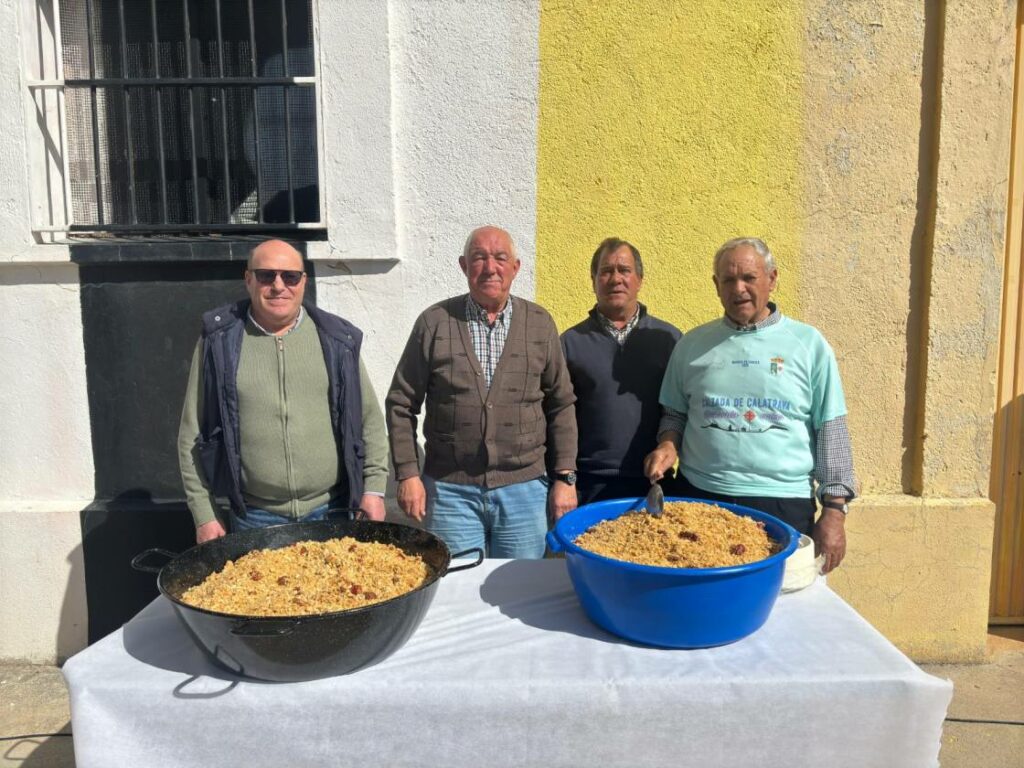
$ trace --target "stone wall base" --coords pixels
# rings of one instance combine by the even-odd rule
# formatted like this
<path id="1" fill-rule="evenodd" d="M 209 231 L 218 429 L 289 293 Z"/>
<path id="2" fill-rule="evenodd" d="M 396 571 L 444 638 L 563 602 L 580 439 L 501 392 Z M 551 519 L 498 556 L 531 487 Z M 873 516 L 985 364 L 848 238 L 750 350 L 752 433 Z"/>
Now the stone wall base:
<path id="1" fill-rule="evenodd" d="M 828 578 L 829 585 L 908 656 L 920 663 L 947 663 L 984 662 L 986 654 L 994 512 L 994 504 L 986 498 L 928 498 L 892 495 L 859 498 L 847 522 L 848 554 L 842 566 Z"/>

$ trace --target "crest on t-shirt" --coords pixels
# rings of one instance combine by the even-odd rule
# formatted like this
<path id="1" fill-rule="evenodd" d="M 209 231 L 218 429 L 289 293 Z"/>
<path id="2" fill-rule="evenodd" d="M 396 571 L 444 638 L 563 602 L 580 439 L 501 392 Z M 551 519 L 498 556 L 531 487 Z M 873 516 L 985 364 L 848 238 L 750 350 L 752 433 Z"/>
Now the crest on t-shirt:
<path id="1" fill-rule="evenodd" d="M 770 367 L 769 371 L 771 375 L 780 375 L 783 371 L 784 358 L 780 357 L 774 357 L 770 359 Z"/>

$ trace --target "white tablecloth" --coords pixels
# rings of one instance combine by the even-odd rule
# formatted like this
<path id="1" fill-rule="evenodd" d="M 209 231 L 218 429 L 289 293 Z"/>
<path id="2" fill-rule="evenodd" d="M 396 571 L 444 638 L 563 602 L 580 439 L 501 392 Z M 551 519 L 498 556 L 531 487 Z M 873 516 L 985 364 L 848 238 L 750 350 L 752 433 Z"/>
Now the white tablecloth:
<path id="1" fill-rule="evenodd" d="M 166 599 L 158 598 L 121 629 L 70 659 L 63 669 L 70 688 L 75 751 L 78 768 L 121 766 L 430 766 L 640 766 L 891 767 L 936 766 L 943 718 L 952 695 L 952 683 L 926 675 L 820 581 L 807 589 L 780 597 L 765 627 L 733 645 L 703 650 L 659 650 L 633 645 L 597 629 L 581 611 L 562 561 L 489 561 L 478 568 L 445 576 L 422 624 L 406 645 L 382 663 L 346 676 L 295 684 L 242 682 L 210 663 L 189 638 Z"/>

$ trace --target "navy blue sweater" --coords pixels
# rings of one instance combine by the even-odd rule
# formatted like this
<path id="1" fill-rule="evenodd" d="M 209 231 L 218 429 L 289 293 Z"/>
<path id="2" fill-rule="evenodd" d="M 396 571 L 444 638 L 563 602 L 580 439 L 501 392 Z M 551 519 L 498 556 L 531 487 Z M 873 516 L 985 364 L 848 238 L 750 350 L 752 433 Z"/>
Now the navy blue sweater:
<path id="1" fill-rule="evenodd" d="M 587 319 L 564 332 L 561 340 L 577 400 L 575 405 L 578 430 L 578 451 L 577 466 L 580 472 L 603 476 L 643 477 L 643 458 L 655 447 L 660 414 L 659 396 L 662 379 L 673 349 L 682 334 L 675 327 L 648 314 L 641 303 L 639 322 L 622 347 L 604 330 L 595 306 Z"/>

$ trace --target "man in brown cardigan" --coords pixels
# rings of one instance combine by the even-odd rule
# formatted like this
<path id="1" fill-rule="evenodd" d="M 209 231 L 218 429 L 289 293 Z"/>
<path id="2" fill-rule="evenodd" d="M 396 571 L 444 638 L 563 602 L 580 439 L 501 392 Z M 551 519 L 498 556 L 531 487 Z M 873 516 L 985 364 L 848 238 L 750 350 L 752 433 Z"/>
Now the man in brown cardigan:
<path id="1" fill-rule="evenodd" d="M 405 513 L 442 538 L 454 553 L 481 546 L 490 558 L 540 558 L 544 555 L 548 513 L 556 520 L 576 506 L 575 469 L 577 442 L 573 392 L 554 321 L 540 305 L 510 295 L 511 284 L 521 265 L 508 232 L 487 225 L 471 232 L 459 262 L 468 280 L 469 292 L 428 307 L 417 319 L 398 366 L 385 405 L 392 459 L 399 485 L 398 502 Z M 426 399 L 424 423 L 425 455 L 421 477 L 416 439 L 417 417 Z"/>

